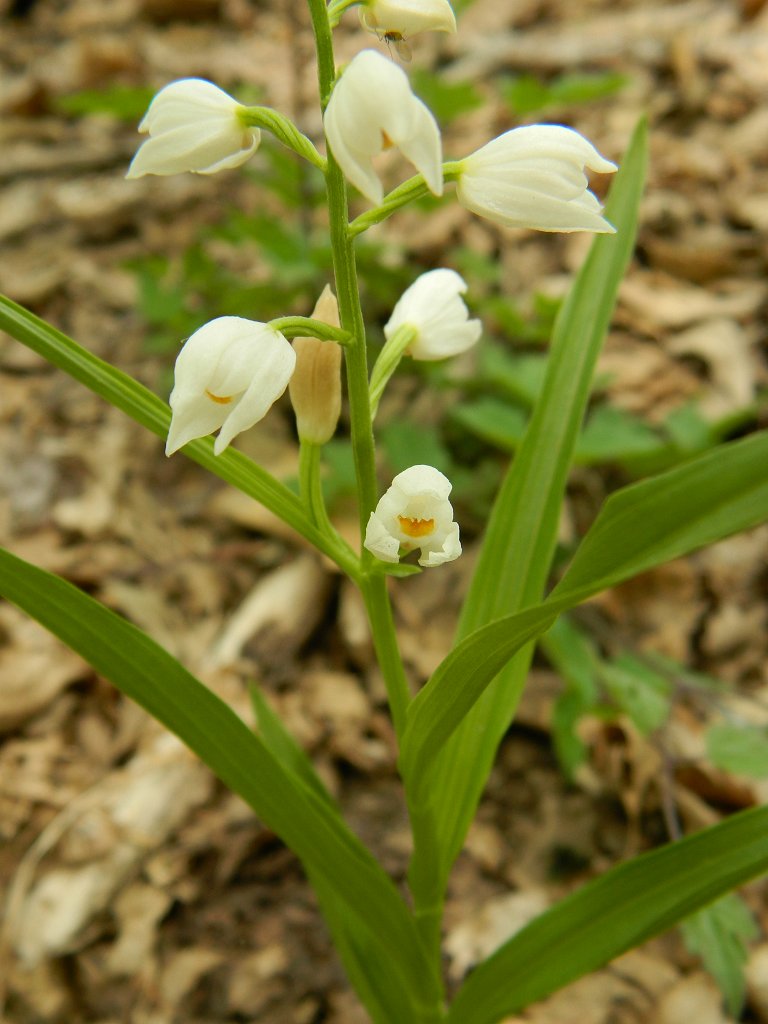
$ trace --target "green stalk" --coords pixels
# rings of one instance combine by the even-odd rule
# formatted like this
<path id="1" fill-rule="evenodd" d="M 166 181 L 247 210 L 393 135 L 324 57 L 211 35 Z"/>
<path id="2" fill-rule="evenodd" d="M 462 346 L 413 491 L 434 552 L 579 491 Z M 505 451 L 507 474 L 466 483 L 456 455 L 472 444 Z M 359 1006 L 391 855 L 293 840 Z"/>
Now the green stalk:
<path id="1" fill-rule="evenodd" d="M 376 224 L 383 222 L 400 209 L 419 199 L 432 195 L 422 174 L 418 174 L 402 183 L 384 197 L 381 204 L 361 214 L 351 222 L 349 229 L 351 236 L 357 236 Z M 445 183 L 456 182 L 461 172 L 461 160 L 443 163 L 443 179 Z"/>
<path id="2" fill-rule="evenodd" d="M 380 353 L 372 370 L 369 388 L 371 419 L 375 419 L 380 399 L 386 385 L 399 364 L 405 352 L 418 336 L 418 332 L 416 328 L 408 324 L 402 324 L 386 342 Z"/>
<path id="3" fill-rule="evenodd" d="M 358 491 L 361 538 L 365 536 L 368 520 L 377 502 L 378 492 L 375 470 L 375 451 L 370 406 L 365 327 L 361 308 L 353 239 L 350 232 L 346 183 L 341 169 L 329 151 L 327 160 L 326 181 L 336 289 L 341 326 L 351 335 L 351 341 L 344 348 L 347 374 L 351 435 Z M 360 584 L 371 624 L 376 651 L 386 684 L 390 706 L 397 735 L 401 735 L 410 694 L 397 643 L 385 579 L 381 574 L 370 572 L 374 558 L 364 547 L 361 558 L 363 577 Z M 336 75 L 330 26 L 325 6 L 320 0 L 309 0 L 317 51 L 319 86 L 323 111 L 327 105 Z"/>
<path id="4" fill-rule="evenodd" d="M 361 538 L 364 538 L 369 517 L 377 502 L 378 492 L 375 469 L 375 450 L 371 414 L 365 328 L 360 301 L 354 247 L 355 231 L 350 229 L 346 183 L 340 167 L 329 151 L 325 173 L 335 280 L 341 326 L 351 334 L 351 341 L 343 348 L 346 363 L 351 435 L 358 492 Z M 363 547 L 361 558 L 362 575 L 359 583 L 369 617 L 377 658 L 383 674 L 396 733 L 400 737 L 404 728 L 407 708 L 411 698 L 397 641 L 385 576 L 375 571 L 373 556 Z M 330 23 L 324 0 L 308 0 L 317 50 L 319 87 L 323 112 L 329 100 L 336 76 Z M 440 1001 L 425 1003 L 422 996 L 413 1000 L 411 1019 L 401 1024 L 438 1024 L 446 1017 Z M 439 978 L 441 968 L 439 944 L 425 944 L 434 965 L 435 978 Z M 427 929 L 420 927 L 434 937 L 434 918 Z"/>
<path id="5" fill-rule="evenodd" d="M 262 128 L 270 132 L 286 146 L 324 172 L 326 164 L 325 160 L 318 152 L 310 140 L 298 130 L 291 120 L 269 107 L 253 106 L 240 108 L 239 115 L 240 121 L 244 126 Z"/>
<path id="6" fill-rule="evenodd" d="M 294 316 L 287 316 L 270 320 L 269 326 L 283 334 L 286 338 L 303 337 L 313 337 L 323 341 L 331 341 L 343 346 L 351 344 L 354 340 L 349 332 L 310 317 Z"/>
<path id="7" fill-rule="evenodd" d="M 314 525 L 327 534 L 332 535 L 337 543 L 344 543 L 333 526 L 328 516 L 322 489 L 320 473 L 320 466 L 321 446 L 301 439 L 300 444 L 299 469 L 299 481 L 301 497 L 307 508 Z"/>

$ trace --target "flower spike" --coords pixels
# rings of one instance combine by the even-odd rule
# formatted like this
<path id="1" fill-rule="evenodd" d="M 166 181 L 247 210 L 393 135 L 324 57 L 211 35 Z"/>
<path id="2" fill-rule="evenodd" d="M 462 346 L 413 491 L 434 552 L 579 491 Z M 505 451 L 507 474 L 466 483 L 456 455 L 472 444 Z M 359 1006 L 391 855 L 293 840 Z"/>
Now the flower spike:
<path id="1" fill-rule="evenodd" d="M 358 53 L 352 60 L 335 86 L 326 110 L 324 120 L 326 136 L 334 156 L 347 178 L 372 202 L 378 204 L 384 196 L 382 184 L 373 168 L 372 159 L 391 143 L 423 174 L 430 191 L 437 196 L 443 192 L 442 149 L 439 129 L 433 116 L 424 103 L 413 94 L 405 72 L 381 54 L 369 49 Z"/>
<path id="2" fill-rule="evenodd" d="M 257 149 L 261 131 L 244 123 L 241 112 L 247 109 L 218 87 L 205 80 L 193 78 L 170 83 L 154 97 L 138 130 L 151 136 L 139 148 L 126 174 L 126 178 L 137 178 L 148 174 L 169 175 L 189 171 L 206 175 L 243 164 Z"/>
<path id="3" fill-rule="evenodd" d="M 573 129 L 558 125 L 533 125 L 510 130 L 459 162 L 457 182 L 457 199 L 470 211 L 507 227 L 524 227 L 546 231 L 568 232 L 580 230 L 611 234 L 615 228 L 601 216 L 601 205 L 589 188 L 584 167 L 603 173 L 613 173 L 617 166 L 600 155 L 593 145 Z"/>
<path id="4" fill-rule="evenodd" d="M 452 486 L 449 480 L 435 468 L 427 465 L 415 465 L 398 474 L 371 514 L 366 531 L 364 546 L 383 562 L 398 563 L 401 551 L 408 552 L 420 547 L 419 565 L 432 567 L 458 558 L 461 553 L 458 524 L 453 521 L 453 509 L 448 499 Z"/>
<path id="5" fill-rule="evenodd" d="M 169 402 L 173 413 L 166 448 L 166 455 L 170 455 L 191 440 L 219 431 L 214 447 L 215 454 L 221 454 L 237 434 L 249 428 L 262 419 L 272 405 L 284 392 L 295 367 L 296 357 L 292 347 L 282 334 L 265 324 L 234 316 L 224 316 L 205 324 L 186 341 L 176 361 L 174 386 Z"/>

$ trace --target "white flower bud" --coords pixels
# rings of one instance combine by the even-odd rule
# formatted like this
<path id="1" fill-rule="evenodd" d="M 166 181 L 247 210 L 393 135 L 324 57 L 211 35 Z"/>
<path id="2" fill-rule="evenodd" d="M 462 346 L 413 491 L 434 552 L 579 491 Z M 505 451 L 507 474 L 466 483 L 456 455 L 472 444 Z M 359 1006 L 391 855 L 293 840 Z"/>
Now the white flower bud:
<path id="1" fill-rule="evenodd" d="M 354 57 L 334 87 L 324 118 L 326 136 L 334 157 L 349 180 L 372 202 L 378 204 L 383 197 L 383 186 L 372 166 L 372 159 L 389 145 L 395 145 L 423 176 L 432 194 L 441 195 L 443 190 L 442 149 L 439 129 L 433 116 L 424 103 L 413 94 L 405 71 L 374 50 L 364 50 Z"/>
<path id="2" fill-rule="evenodd" d="M 435 468 L 427 465 L 416 465 L 398 474 L 371 514 L 366 531 L 364 546 L 380 560 L 391 563 L 398 563 L 401 549 L 407 552 L 420 547 L 419 564 L 426 568 L 456 559 L 461 553 L 458 524 L 453 521 L 453 510 L 448 498 L 452 486 L 449 480 Z"/>
<path id="3" fill-rule="evenodd" d="M 456 355 L 472 347 L 479 339 L 482 332 L 482 325 L 479 319 L 469 319 L 469 312 L 461 296 L 467 289 L 467 285 L 459 274 L 452 269 L 440 268 L 421 274 L 399 299 L 383 332 L 388 342 L 400 327 L 407 326 L 415 329 L 417 335 L 404 352 L 417 360 L 438 360 Z"/>
<path id="4" fill-rule="evenodd" d="M 139 132 L 148 133 L 150 138 L 141 145 L 126 174 L 126 178 L 136 178 L 148 174 L 169 175 L 187 171 L 208 174 L 241 165 L 254 153 L 260 141 L 260 130 L 243 124 L 240 113 L 245 108 L 225 92 L 208 81 L 192 78 L 174 82 L 163 88 L 153 99 L 139 127 Z"/>
<path id="5" fill-rule="evenodd" d="M 456 21 L 454 13 L 448 0 L 366 0 L 360 9 L 360 19 L 366 29 L 381 36 L 391 35 L 402 38 L 424 31 L 443 31 L 456 33 Z"/>
<path id="6" fill-rule="evenodd" d="M 292 347 L 285 337 L 267 324 L 233 316 L 225 316 L 213 320 L 196 331 L 184 344 L 175 364 L 175 384 L 169 400 L 173 414 L 166 447 L 166 456 L 171 454 L 193 439 L 205 436 L 220 428 L 214 447 L 215 454 L 221 454 L 237 434 L 249 428 L 262 419 L 272 405 L 284 392 L 294 369 L 296 358 Z"/>
<path id="7" fill-rule="evenodd" d="M 601 204 L 589 189 L 584 167 L 603 173 L 616 171 L 616 165 L 602 157 L 592 144 L 574 130 L 560 125 L 533 125 L 508 131 L 461 161 L 457 187 L 457 197 L 460 203 L 473 212 L 505 226 L 564 232 L 582 230 L 608 234 L 616 230 L 601 215 Z"/>

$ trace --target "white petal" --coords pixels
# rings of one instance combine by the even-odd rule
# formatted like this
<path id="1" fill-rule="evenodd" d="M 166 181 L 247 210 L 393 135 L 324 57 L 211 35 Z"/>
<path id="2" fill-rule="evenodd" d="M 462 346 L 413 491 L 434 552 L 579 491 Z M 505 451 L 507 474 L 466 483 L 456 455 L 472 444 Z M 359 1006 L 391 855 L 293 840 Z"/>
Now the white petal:
<path id="1" fill-rule="evenodd" d="M 393 32 L 406 36 L 429 30 L 455 32 L 456 28 L 455 16 L 448 0 L 369 0 L 360 10 L 361 21 L 368 30 L 382 35 L 388 32 Z"/>
<path id="2" fill-rule="evenodd" d="M 398 474 L 393 480 L 393 485 L 409 497 L 426 494 L 438 499 L 447 499 L 452 489 L 452 485 L 448 478 L 434 467 L 427 465 L 415 465 Z"/>
<path id="3" fill-rule="evenodd" d="M 434 360 L 446 358 L 467 350 L 477 342 L 482 332 L 482 326 L 479 320 L 470 320 L 468 310 L 461 297 L 467 286 L 459 274 L 447 268 L 438 268 L 421 275 L 400 297 L 384 330 L 388 340 L 400 326 L 410 325 L 418 332 L 407 353 L 417 360 Z"/>
<path id="4" fill-rule="evenodd" d="M 236 435 L 250 428 L 262 419 L 274 403 L 285 391 L 295 367 L 296 356 L 290 343 L 278 332 L 271 331 L 272 339 L 262 337 L 258 375 L 254 379 L 223 424 L 214 446 L 214 454 L 220 454 Z"/>
<path id="5" fill-rule="evenodd" d="M 244 163 L 256 149 L 260 140 L 260 130 L 244 126 L 240 119 L 241 105 L 217 86 L 200 79 L 186 79 L 167 86 L 156 95 L 139 127 L 141 132 L 149 132 L 150 138 L 142 144 L 130 166 L 126 177 L 134 178 L 149 174 L 166 175 L 189 171 L 206 174 Z"/>
<path id="6" fill-rule="evenodd" d="M 334 88 L 324 116 L 325 132 L 331 151 L 348 179 L 373 203 L 379 203 L 383 195 L 383 188 L 371 162 L 384 148 L 384 133 L 424 175 L 430 189 L 438 195 L 442 190 L 442 151 L 439 130 L 429 110 L 412 92 L 406 75 L 398 66 L 373 50 L 364 50 L 353 58 Z"/>
<path id="7" fill-rule="evenodd" d="M 462 170 L 457 183 L 457 198 L 468 210 L 508 227 L 526 227 L 548 231 L 566 231 L 583 230 L 606 233 L 615 230 L 602 216 L 600 203 L 589 189 L 584 167 L 605 173 L 615 171 L 616 165 L 601 156 L 593 145 L 572 129 L 556 125 L 534 125 L 508 131 L 462 161 Z"/>
<path id="8" fill-rule="evenodd" d="M 399 562 L 399 540 L 390 534 L 386 526 L 377 512 L 372 512 L 367 525 L 364 546 L 382 561 L 393 563 Z"/>
<path id="9" fill-rule="evenodd" d="M 169 456 L 192 440 L 212 433 L 222 425 L 227 415 L 227 407 L 213 403 L 205 396 L 195 396 L 173 403 L 173 393 L 171 399 L 173 414 L 164 453 Z"/>
<path id="10" fill-rule="evenodd" d="M 438 550 L 423 550 L 422 555 L 419 559 L 419 564 L 425 567 L 431 567 L 454 560 L 460 556 L 462 552 L 459 536 L 459 529 L 458 524 L 453 523 L 440 549 Z"/>
<path id="11" fill-rule="evenodd" d="M 431 192 L 436 196 L 441 196 L 443 191 L 442 147 L 440 131 L 434 116 L 421 101 L 413 96 L 412 113 L 413 117 L 410 132 L 405 136 L 390 135 L 392 139 L 406 158 L 410 161 L 423 176 Z"/>
<path id="12" fill-rule="evenodd" d="M 175 370 L 175 385 L 169 399 L 173 413 L 166 451 L 168 455 L 194 438 L 205 436 L 221 428 L 213 450 L 219 455 L 235 436 L 260 420 L 285 389 L 295 366 L 295 354 L 290 344 L 280 333 L 262 323 L 238 317 L 221 317 L 203 326 L 189 338 L 177 358 Z"/>
<path id="13" fill-rule="evenodd" d="M 213 116 L 220 120 L 222 114 L 234 114 L 239 104 L 223 90 L 206 80 L 195 78 L 174 81 L 162 89 L 154 97 L 139 127 L 139 131 L 146 132 L 164 131 L 179 122 Z"/>

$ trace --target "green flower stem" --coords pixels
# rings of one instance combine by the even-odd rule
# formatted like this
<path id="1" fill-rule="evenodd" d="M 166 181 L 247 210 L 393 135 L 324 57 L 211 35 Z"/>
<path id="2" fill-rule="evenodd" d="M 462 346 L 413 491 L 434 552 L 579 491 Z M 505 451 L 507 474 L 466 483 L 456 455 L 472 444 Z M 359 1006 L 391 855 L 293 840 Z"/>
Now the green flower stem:
<path id="1" fill-rule="evenodd" d="M 410 325 L 402 324 L 386 342 L 380 353 L 372 370 L 369 388 L 369 396 L 372 421 L 375 418 L 381 396 L 389 380 L 399 364 L 404 353 L 418 335 L 417 329 Z"/>
<path id="2" fill-rule="evenodd" d="M 387 577 L 379 572 L 364 578 L 360 585 L 370 623 L 377 659 L 385 681 L 389 703 L 396 734 L 400 738 L 405 727 L 407 707 L 411 699 L 410 689 L 404 670 L 396 637 L 391 606 L 387 589 Z"/>
<path id="3" fill-rule="evenodd" d="M 315 319 L 301 316 L 286 316 L 269 321 L 269 326 L 280 332 L 287 338 L 304 337 L 313 337 L 323 341 L 332 341 L 344 346 L 354 344 L 354 337 L 350 332 Z"/>
<path id="4" fill-rule="evenodd" d="M 348 229 L 351 237 L 355 237 L 372 226 L 384 221 L 400 209 L 412 202 L 432 194 L 427 186 L 423 175 L 419 174 L 407 180 L 385 196 L 381 204 L 360 215 L 351 222 Z M 445 183 L 456 182 L 461 172 L 461 161 L 443 163 L 443 179 Z"/>
<path id="5" fill-rule="evenodd" d="M 365 327 L 360 302 L 353 240 L 348 233 L 349 220 L 346 184 L 341 169 L 329 153 L 326 178 L 333 259 L 341 325 L 353 339 L 344 349 L 346 363 L 351 435 L 358 491 L 361 539 L 365 534 L 368 521 L 377 501 L 378 491 L 375 469 L 375 453 L 369 397 Z M 363 548 L 361 563 L 364 573 L 360 584 L 371 624 L 375 648 L 384 677 L 396 733 L 401 735 L 410 694 L 397 643 L 385 579 L 380 573 L 364 571 L 373 567 L 373 556 Z M 318 77 L 323 110 L 328 102 L 335 78 L 335 65 L 328 14 L 322 0 L 309 0 L 318 57 Z"/>
<path id="6" fill-rule="evenodd" d="M 269 107 L 255 106 L 241 108 L 239 112 L 240 121 L 244 126 L 263 128 L 272 134 L 287 147 L 305 159 L 324 172 L 326 168 L 326 160 L 317 150 L 311 141 L 301 133 L 291 120 Z"/>

